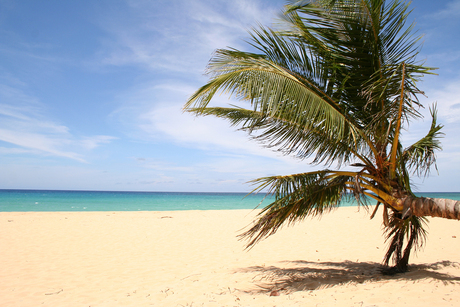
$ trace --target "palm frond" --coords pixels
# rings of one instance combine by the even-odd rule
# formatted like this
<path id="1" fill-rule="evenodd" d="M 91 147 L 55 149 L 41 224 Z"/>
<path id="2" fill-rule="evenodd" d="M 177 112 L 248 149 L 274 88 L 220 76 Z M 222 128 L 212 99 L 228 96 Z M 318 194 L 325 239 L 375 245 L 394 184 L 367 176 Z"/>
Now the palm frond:
<path id="1" fill-rule="evenodd" d="M 320 171 L 284 176 L 276 176 L 260 178 L 251 182 L 258 186 L 253 192 L 268 189 L 268 193 L 275 195 L 275 201 L 270 204 L 263 209 L 255 223 L 249 230 L 238 236 L 243 239 L 250 239 L 248 246 L 249 248 L 261 240 L 273 234 L 284 225 L 289 225 L 302 220 L 309 216 L 314 216 L 326 213 L 339 206 L 342 200 L 353 196 L 347 192 L 347 186 L 352 177 L 348 176 L 337 176 L 333 178 L 328 177 L 329 170 Z"/>
<path id="2" fill-rule="evenodd" d="M 429 74 L 433 68 L 425 67 L 415 61 L 418 50 L 418 42 L 421 36 L 412 36 L 413 24 L 406 27 L 406 21 L 409 14 L 408 3 L 396 0 L 388 2 L 382 0 L 370 1 L 354 1 L 326 0 L 324 1 L 292 1 L 286 12 L 286 20 L 293 25 L 292 29 L 281 33 L 297 40 L 323 57 L 321 63 L 327 62 L 329 78 L 334 80 L 332 87 L 337 89 L 334 96 L 348 113 L 360 123 L 365 134 L 370 136 L 377 147 L 384 148 L 396 139 L 394 137 L 395 125 L 398 121 L 399 96 L 402 80 L 404 88 L 404 101 L 402 116 L 406 122 L 411 118 L 421 117 L 416 108 L 421 107 L 416 96 L 422 93 L 416 86 L 416 82 L 425 74 Z M 405 68 L 402 74 L 402 62 Z"/>
<path id="3" fill-rule="evenodd" d="M 353 118 L 348 116 L 347 112 L 321 89 L 315 81 L 296 74 L 258 55 L 231 50 L 219 50 L 213 58 L 211 65 L 214 76 L 209 83 L 198 90 L 189 100 L 185 106 L 185 110 L 192 110 L 197 114 L 202 114 L 212 98 L 219 91 L 224 91 L 241 99 L 250 101 L 255 111 L 274 118 L 280 118 L 294 125 L 305 125 L 307 130 L 313 128 L 320 131 L 330 139 L 334 138 L 340 141 L 345 140 L 359 151 L 359 146 L 373 147 L 367 136 L 354 122 Z"/>
<path id="4" fill-rule="evenodd" d="M 238 99 L 250 101 L 254 108 L 271 116 L 278 116 L 284 112 L 290 112 L 292 122 L 297 122 L 307 118 L 323 121 L 325 129 L 336 126 L 350 125 L 355 130 L 350 120 L 342 113 L 339 105 L 332 99 L 326 95 L 314 80 L 310 80 L 303 76 L 299 76 L 283 67 L 258 55 L 231 50 L 218 50 L 214 56 L 210 64 L 212 75 L 211 81 L 196 92 L 187 102 L 185 109 L 192 106 L 197 109 L 206 107 L 214 95 L 219 91 L 234 95 Z"/>
<path id="5" fill-rule="evenodd" d="M 323 163 L 328 164 L 334 162 L 339 166 L 350 162 L 357 159 L 369 166 L 373 164 L 367 157 L 369 153 L 365 145 L 364 141 L 360 140 L 341 139 L 337 137 L 338 133 L 325 133 L 323 129 L 310 121 L 306 121 L 298 124 L 289 122 L 289 118 L 268 116 L 261 112 L 235 107 L 232 108 L 210 107 L 202 109 L 188 109 L 189 112 L 198 113 L 204 116 L 211 115 L 229 120 L 232 126 L 238 126 L 240 130 L 248 132 L 251 136 L 251 138 L 259 142 L 268 148 L 276 149 L 286 155 L 294 155 L 298 158 L 305 159 L 314 155 L 313 164 Z"/>
<path id="6" fill-rule="evenodd" d="M 405 149 L 402 155 L 403 159 L 403 163 L 405 163 L 408 169 L 411 169 L 420 176 L 425 176 L 429 174 L 430 169 L 433 164 L 436 168 L 436 158 L 435 151 L 442 149 L 440 141 L 444 134 L 440 131 L 443 127 L 443 125 L 437 123 L 437 114 L 436 105 L 434 105 L 430 108 L 430 112 L 432 119 L 432 121 L 430 129 L 426 136 L 421 139 L 409 147 Z"/>

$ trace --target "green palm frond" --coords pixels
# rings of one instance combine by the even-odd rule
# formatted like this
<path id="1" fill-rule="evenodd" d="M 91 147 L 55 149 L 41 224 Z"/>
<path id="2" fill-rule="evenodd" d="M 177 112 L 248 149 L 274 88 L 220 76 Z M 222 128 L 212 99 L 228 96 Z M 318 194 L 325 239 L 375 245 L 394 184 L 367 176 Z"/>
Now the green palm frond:
<path id="1" fill-rule="evenodd" d="M 214 116 L 220 118 L 227 119 L 232 126 L 240 126 L 239 130 L 247 131 L 249 133 L 267 126 L 266 120 L 271 120 L 262 113 L 251 110 L 234 106 L 229 108 L 219 107 L 210 107 L 201 109 L 191 108 L 187 109 L 188 112 L 200 114 L 202 116 Z"/>
<path id="2" fill-rule="evenodd" d="M 294 29 L 285 32 L 305 45 L 315 50 L 317 54 L 325 54 L 324 60 L 341 68 L 334 70 L 330 68 L 330 79 L 340 79 L 343 84 L 335 83 L 334 87 L 340 88 L 340 103 L 361 124 L 366 134 L 372 137 L 376 147 L 385 148 L 389 143 L 399 142 L 398 137 L 394 138 L 395 124 L 402 120 L 397 118 L 401 115 L 406 123 L 410 118 L 421 117 L 416 108 L 421 107 L 416 96 L 422 92 L 417 88 L 416 83 L 424 74 L 431 73 L 432 68 L 425 67 L 415 61 L 418 50 L 418 43 L 420 36 L 412 36 L 413 25 L 406 26 L 407 17 L 409 13 L 408 4 L 400 1 L 392 1 L 388 3 L 384 1 L 293 1 L 287 12 L 287 20 L 294 25 Z M 400 114 L 399 107 L 402 80 L 404 104 Z"/>
<path id="3" fill-rule="evenodd" d="M 219 50 L 213 58 L 213 63 L 219 63 L 219 68 L 214 69 L 214 76 L 209 83 L 198 90 L 189 100 L 185 107 L 186 110 L 199 114 L 204 114 L 204 110 L 213 96 L 219 91 L 228 92 L 243 100 L 249 100 L 253 106 L 255 112 L 260 112 L 269 117 L 278 118 L 297 126 L 301 125 L 305 126 L 305 130 L 319 130 L 330 139 L 335 139 L 339 142 L 350 144 L 357 151 L 363 151 L 360 147 L 373 148 L 367 136 L 353 121 L 332 98 L 328 96 L 318 87 L 316 83 L 298 75 L 272 62 L 249 53 L 244 53 L 231 50 Z"/>
<path id="4" fill-rule="evenodd" d="M 250 101 L 255 110 L 263 112 L 271 116 L 279 116 L 288 111 L 292 122 L 296 123 L 308 119 L 323 123 L 325 129 L 348 126 L 350 127 L 349 132 L 357 135 L 358 127 L 353 123 L 352 119 L 347 117 L 339 104 L 325 93 L 318 82 L 306 76 L 299 75 L 289 69 L 259 55 L 232 50 L 218 50 L 208 66 L 212 76 L 210 82 L 198 90 L 188 101 L 185 108 L 192 106 L 197 109 L 206 107 L 214 95 L 219 91 L 233 95 L 238 99 Z"/>
<path id="5" fill-rule="evenodd" d="M 339 165 L 349 163 L 353 160 L 357 159 L 369 166 L 373 163 L 366 157 L 370 153 L 367 151 L 359 152 L 357 148 L 367 149 L 365 146 L 356 146 L 356 141 L 347 139 L 342 140 L 335 136 L 339 133 L 327 133 L 320 127 L 316 126 L 313 122 L 308 121 L 298 124 L 289 122 L 289 118 L 268 116 L 261 112 L 236 107 L 228 108 L 213 107 L 215 108 L 195 109 L 189 109 L 190 112 L 200 112 L 202 116 L 211 115 L 229 120 L 232 126 L 239 126 L 241 130 L 246 131 L 251 134 L 253 139 L 261 143 L 266 147 L 271 148 L 275 148 L 279 151 L 287 155 L 292 154 L 301 159 L 305 159 L 314 155 L 313 163 L 317 164 L 322 163 L 330 163 L 334 162 Z"/>
<path id="6" fill-rule="evenodd" d="M 436 160 L 435 151 L 442 149 L 440 141 L 444 134 L 440 131 L 444 125 L 437 124 L 437 114 L 436 105 L 434 105 L 430 108 L 430 112 L 432 119 L 432 123 L 429 131 L 426 136 L 421 139 L 403 151 L 402 157 L 403 156 L 402 162 L 406 164 L 407 168 L 415 171 L 419 175 L 427 176 L 432 165 L 436 166 Z"/>
<path id="7" fill-rule="evenodd" d="M 413 23 L 406 27 L 407 18 L 411 11 L 409 11 L 409 3 L 396 0 L 388 2 L 380 13 L 380 30 L 378 36 L 381 43 L 384 48 L 382 48 L 382 60 L 385 65 L 404 62 L 409 65 L 414 63 L 419 48 L 418 43 L 422 36 L 412 36 L 414 25 Z"/>
<path id="8" fill-rule="evenodd" d="M 275 201 L 268 205 L 259 213 L 259 217 L 251 228 L 247 231 L 239 236 L 241 239 L 251 239 L 247 246 L 250 247 L 261 240 L 275 233 L 282 225 L 286 224 L 290 225 L 311 216 L 320 215 L 330 211 L 339 206 L 343 199 L 352 197 L 347 188 L 353 176 L 339 176 L 329 177 L 330 170 L 319 171 L 285 176 L 277 176 L 260 178 L 252 182 L 258 186 L 253 192 L 268 189 L 269 194 L 275 195 Z"/>
<path id="9" fill-rule="evenodd" d="M 298 43 L 284 36 L 277 35 L 277 32 L 260 26 L 260 29 L 253 29 L 251 33 L 251 40 L 247 42 L 257 50 L 261 51 L 266 59 L 286 69 L 299 76 L 304 76 L 313 82 L 318 82 L 318 88 L 324 88 L 324 84 L 320 84 L 325 81 L 321 78 L 323 67 L 316 64 L 317 63 L 315 54 L 306 48 L 300 48 Z"/>
<path id="10" fill-rule="evenodd" d="M 366 47 L 366 31 L 359 22 L 356 12 L 357 6 L 349 1 L 350 6 L 345 5 L 332 11 L 321 7 L 324 1 L 320 2 L 315 1 L 307 4 L 298 4 L 287 11 L 285 18 L 292 26 L 291 30 L 284 31 L 283 35 L 291 37 L 316 55 L 316 63 L 322 67 L 323 78 L 327 81 L 327 88 L 334 96 L 348 113 L 352 114 L 362 122 L 366 115 L 363 111 L 363 107 L 366 103 L 365 97 L 361 94 L 363 82 L 368 81 L 370 77 L 379 66 L 374 67 L 370 64 L 374 62 L 371 53 L 363 51 Z M 338 0 L 337 6 L 341 5 Z"/>

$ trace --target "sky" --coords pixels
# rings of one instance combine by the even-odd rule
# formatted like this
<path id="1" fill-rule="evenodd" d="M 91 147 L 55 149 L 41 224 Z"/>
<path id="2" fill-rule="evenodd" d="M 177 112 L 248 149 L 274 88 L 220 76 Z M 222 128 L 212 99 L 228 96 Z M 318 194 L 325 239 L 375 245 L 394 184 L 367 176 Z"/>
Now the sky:
<path id="1" fill-rule="evenodd" d="M 248 30 L 260 24 L 269 26 L 276 22 L 285 0 L 168 0 L 94 0 L 70 1 L 0 0 L 0 189 L 46 189 L 71 190 L 227 192 L 248 192 L 254 187 L 248 181 L 258 177 L 306 172 L 322 168 L 272 151 L 250 141 L 246 135 L 222 120 L 183 113 L 182 108 L 188 97 L 208 80 L 204 70 L 215 49 L 229 47 L 247 50 Z M 426 76 L 419 86 L 427 96 L 419 99 L 427 108 L 420 110 L 426 117 L 424 121 L 413 122 L 402 136 L 403 145 L 408 146 L 426 134 L 430 125 L 428 107 L 435 102 L 438 107 L 438 121 L 444 125 L 443 151 L 437 154 L 438 170 L 433 170 L 428 178 L 414 179 L 415 190 L 426 192 L 460 192 L 460 95 L 460 0 L 413 0 L 409 21 L 415 21 L 419 34 L 423 34 L 423 47 L 418 58 L 429 66 L 438 68 L 436 76 Z M 223 95 L 215 98 L 214 105 L 224 105 L 236 102 Z"/>

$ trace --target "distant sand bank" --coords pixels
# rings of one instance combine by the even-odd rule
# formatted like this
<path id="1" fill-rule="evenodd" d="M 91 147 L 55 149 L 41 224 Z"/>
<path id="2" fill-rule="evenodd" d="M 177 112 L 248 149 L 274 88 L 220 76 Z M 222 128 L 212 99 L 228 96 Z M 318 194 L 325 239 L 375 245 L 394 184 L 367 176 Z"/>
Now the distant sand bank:
<path id="1" fill-rule="evenodd" d="M 412 270 L 404 275 L 388 277 L 379 274 L 378 269 L 385 252 L 380 215 L 372 221 L 362 208 L 359 213 L 357 207 L 346 207 L 324 216 L 321 220 L 309 219 L 293 227 L 285 228 L 248 251 L 244 250 L 244 242 L 238 241 L 236 235 L 255 218 L 256 211 L 246 210 L 222 211 L 122 212 L 74 212 L 0 213 L 0 306 L 208 306 L 453 306 L 460 306 L 460 222 L 440 219 L 430 219 L 428 239 L 424 249 L 411 257 Z"/>

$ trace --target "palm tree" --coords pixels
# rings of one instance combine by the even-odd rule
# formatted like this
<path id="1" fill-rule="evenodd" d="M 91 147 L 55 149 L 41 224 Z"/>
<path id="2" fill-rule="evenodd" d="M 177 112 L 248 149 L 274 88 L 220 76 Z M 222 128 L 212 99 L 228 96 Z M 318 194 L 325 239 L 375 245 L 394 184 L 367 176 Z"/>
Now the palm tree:
<path id="1" fill-rule="evenodd" d="M 400 133 L 411 121 L 422 117 L 417 95 L 423 94 L 416 85 L 423 75 L 432 73 L 432 69 L 416 61 L 419 37 L 412 36 L 413 24 L 405 25 L 409 13 L 408 4 L 397 0 L 317 0 L 313 1 L 291 1 L 285 7 L 279 30 L 262 27 L 252 30 L 250 44 L 256 52 L 245 52 L 230 48 L 217 50 L 208 64 L 209 82 L 196 91 L 188 100 L 184 109 L 198 115 L 211 115 L 226 119 L 266 146 L 296 157 L 314 165 L 323 164 L 327 169 L 284 176 L 273 176 L 256 179 L 254 192 L 267 191 L 275 196 L 275 200 L 263 209 L 250 229 L 240 236 L 249 239 L 249 247 L 277 231 L 282 225 L 295 223 L 311 216 L 324 214 L 352 197 L 360 204 L 367 206 L 369 198 L 378 201 L 371 218 L 379 207 L 383 207 L 383 216 L 389 247 L 384 261 L 387 266 L 392 259 L 395 264 L 391 272 L 403 272 L 407 270 L 410 251 L 424 243 L 426 215 L 460 220 L 460 201 L 416 197 L 411 190 L 410 175 L 426 176 L 436 161 L 435 151 L 440 149 L 441 128 L 436 119 L 436 104 L 431 107 L 432 124 L 425 137 L 405 149 L 400 142 Z M 208 106 L 212 98 L 221 91 L 251 104 L 250 108 Z M 329 169 L 334 164 L 335 170 Z"/>

